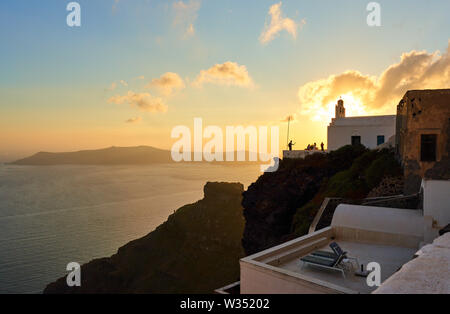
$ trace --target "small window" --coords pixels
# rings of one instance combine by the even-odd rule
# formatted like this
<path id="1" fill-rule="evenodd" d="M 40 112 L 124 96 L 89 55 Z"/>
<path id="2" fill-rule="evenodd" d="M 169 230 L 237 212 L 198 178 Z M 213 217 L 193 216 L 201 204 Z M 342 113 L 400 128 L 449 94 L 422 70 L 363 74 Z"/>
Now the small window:
<path id="1" fill-rule="evenodd" d="M 385 143 L 385 136 L 383 135 L 378 135 L 377 138 L 377 146 Z"/>
<path id="2" fill-rule="evenodd" d="M 361 145 L 361 136 L 352 136 L 351 139 L 351 144 L 354 145 Z"/>
<path id="3" fill-rule="evenodd" d="M 437 135 L 435 134 L 422 134 L 421 137 L 421 144 L 420 149 L 421 161 L 430 162 L 436 161 L 437 139 Z"/>

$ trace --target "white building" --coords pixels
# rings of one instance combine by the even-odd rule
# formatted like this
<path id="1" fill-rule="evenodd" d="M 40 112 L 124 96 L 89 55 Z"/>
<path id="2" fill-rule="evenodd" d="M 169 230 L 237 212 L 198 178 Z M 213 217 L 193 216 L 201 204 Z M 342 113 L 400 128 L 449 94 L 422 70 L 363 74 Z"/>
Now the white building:
<path id="1" fill-rule="evenodd" d="M 328 151 L 335 150 L 343 146 L 348 145 L 362 144 L 368 148 L 372 149 L 388 141 L 391 137 L 395 135 L 396 119 L 396 115 L 369 116 L 357 117 L 345 117 L 345 109 L 343 100 L 339 100 L 336 106 L 336 117 L 332 119 L 331 123 L 328 127 Z"/>

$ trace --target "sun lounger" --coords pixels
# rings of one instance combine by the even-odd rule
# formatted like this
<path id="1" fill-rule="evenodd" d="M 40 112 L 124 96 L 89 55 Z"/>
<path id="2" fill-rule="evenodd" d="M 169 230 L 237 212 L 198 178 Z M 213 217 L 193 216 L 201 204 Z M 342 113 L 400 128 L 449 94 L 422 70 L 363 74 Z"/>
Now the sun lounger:
<path id="1" fill-rule="evenodd" d="M 311 255 L 320 257 L 325 258 L 333 259 L 333 260 L 338 256 L 333 252 L 327 251 L 323 251 L 319 250 L 309 254 Z"/>
<path id="2" fill-rule="evenodd" d="M 330 246 L 333 252 L 321 251 L 316 251 L 311 254 L 300 259 L 304 264 L 323 268 L 337 271 L 341 272 L 345 279 L 345 275 L 344 270 L 340 265 L 342 261 L 346 258 L 346 252 L 343 251 L 336 242 L 331 242 Z"/>

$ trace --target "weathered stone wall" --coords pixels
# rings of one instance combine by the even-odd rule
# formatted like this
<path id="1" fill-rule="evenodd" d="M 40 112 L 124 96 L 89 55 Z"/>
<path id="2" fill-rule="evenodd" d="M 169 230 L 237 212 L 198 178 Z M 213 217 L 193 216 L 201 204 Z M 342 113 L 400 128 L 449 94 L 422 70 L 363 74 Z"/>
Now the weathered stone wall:
<path id="1" fill-rule="evenodd" d="M 367 196 L 368 198 L 379 197 L 392 196 L 399 195 L 403 193 L 404 185 L 404 181 L 402 176 L 398 176 L 400 177 L 387 177 L 383 178 L 379 185 L 371 190 Z"/>
<path id="2" fill-rule="evenodd" d="M 416 209 L 422 209 L 423 207 L 421 200 L 422 195 L 420 193 L 406 196 L 400 195 L 391 197 L 391 198 L 382 199 L 376 200 L 378 199 L 365 199 L 362 203 L 362 205 L 376 207 L 386 207 L 390 208 L 409 209 L 413 210 Z"/>
<path id="3" fill-rule="evenodd" d="M 438 174 L 441 177 L 450 177 L 448 164 L 449 156 L 449 147 L 448 143 L 449 139 L 450 109 L 450 89 L 443 89 L 441 90 L 416 90 L 408 91 L 400 102 L 397 108 L 396 143 L 396 150 L 404 168 L 405 183 L 404 194 L 410 194 L 417 193 L 420 188 L 421 179 L 427 175 L 433 177 Z M 422 134 L 437 134 L 437 143 L 436 162 L 425 162 L 420 160 L 421 138 Z M 437 164 L 439 164 L 440 170 L 434 172 L 427 171 L 433 168 Z"/>

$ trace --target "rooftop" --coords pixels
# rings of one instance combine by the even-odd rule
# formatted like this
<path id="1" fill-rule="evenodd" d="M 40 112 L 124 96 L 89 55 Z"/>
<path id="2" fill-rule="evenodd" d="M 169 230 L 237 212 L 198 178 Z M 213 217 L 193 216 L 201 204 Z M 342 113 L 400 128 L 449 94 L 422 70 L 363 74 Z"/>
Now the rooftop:
<path id="1" fill-rule="evenodd" d="M 377 287 L 369 287 L 366 282 L 366 278 L 357 276 L 355 272 L 360 269 L 361 264 L 366 265 L 371 262 L 377 262 L 381 267 L 381 283 L 390 277 L 406 263 L 413 259 L 423 235 L 416 228 L 423 219 L 423 211 L 348 205 L 340 205 L 336 211 L 331 226 L 247 257 L 241 260 L 241 293 L 372 293 Z M 345 277 L 340 272 L 305 264 L 300 259 L 317 250 L 332 251 L 328 245 L 332 242 L 336 242 L 346 252 L 349 259 L 344 262 L 345 268 Z M 386 223 L 387 216 L 390 220 Z"/>
<path id="2" fill-rule="evenodd" d="M 366 283 L 366 278 L 354 275 L 354 271 L 358 269 L 360 264 L 366 265 L 370 262 L 378 262 L 381 267 L 381 278 L 382 282 L 391 276 L 404 264 L 412 259 L 417 249 L 408 247 L 359 242 L 335 238 L 336 234 L 331 226 L 309 235 L 291 241 L 251 256 L 241 260 L 241 293 L 366 293 L 370 293 L 378 287 L 369 287 Z M 348 252 L 348 257 L 357 258 L 358 265 L 350 260 L 347 264 L 354 265 L 353 270 L 345 271 L 345 277 L 339 272 L 304 264 L 299 259 L 317 250 L 331 251 L 328 245 L 333 241 L 337 242 L 342 249 Z M 246 267 L 253 269 L 257 268 L 258 273 L 264 272 L 269 276 L 281 279 L 278 285 L 276 279 L 272 278 L 269 290 L 266 285 L 259 281 L 257 277 L 246 271 Z M 292 281 L 292 286 L 286 285 L 286 281 Z"/>
<path id="3" fill-rule="evenodd" d="M 371 126 L 378 125 L 388 125 L 395 124 L 396 115 L 378 115 L 374 116 L 359 116 L 340 118 L 333 118 L 329 126 L 355 126 L 366 125 L 364 126 L 373 125 Z"/>
<path id="4" fill-rule="evenodd" d="M 415 249 L 393 246 L 371 244 L 343 241 L 337 241 L 340 247 L 347 252 L 350 257 L 357 257 L 358 261 L 358 265 L 362 264 L 366 265 L 371 262 L 376 262 L 380 264 L 382 270 L 381 277 L 382 282 L 388 278 L 398 270 L 402 265 L 411 260 L 416 250 Z M 354 275 L 354 273 L 347 273 L 345 278 L 338 272 L 308 265 L 304 265 L 297 259 L 285 262 L 277 267 L 303 275 L 312 279 L 324 282 L 327 285 L 332 284 L 350 290 L 355 293 L 370 293 L 378 287 L 369 287 L 366 282 L 366 278 Z M 328 244 L 318 249 L 322 250 L 331 251 Z"/>

